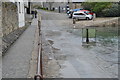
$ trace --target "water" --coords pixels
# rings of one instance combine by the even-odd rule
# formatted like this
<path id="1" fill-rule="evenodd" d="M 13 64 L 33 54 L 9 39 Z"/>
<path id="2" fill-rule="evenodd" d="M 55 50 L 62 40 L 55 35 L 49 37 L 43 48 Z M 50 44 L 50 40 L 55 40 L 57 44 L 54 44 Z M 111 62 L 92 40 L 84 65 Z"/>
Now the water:
<path id="1" fill-rule="evenodd" d="M 92 39 L 92 37 L 90 38 L 89 39 L 90 42 L 89 43 L 88 45 L 85 41 L 86 41 L 85 35 L 84 37 L 83 33 L 84 34 L 82 30 L 84 29 L 73 29 L 75 30 L 71 29 L 66 31 L 72 34 L 77 37 L 80 37 L 81 38 L 81 42 L 79 42 L 80 46 L 82 44 L 83 47 L 91 51 L 91 53 L 93 53 L 100 56 L 100 57 L 104 57 L 104 58 L 106 57 L 102 55 L 107 55 L 107 58 L 106 59 L 111 57 L 109 56 L 112 56 L 111 59 L 113 56 L 117 64 L 118 54 L 118 28 L 116 27 L 98 27 L 100 28 L 95 28 L 96 30 L 96 32 L 93 32 L 95 35 Z M 92 30 L 91 31 L 90 33 L 92 33 Z M 106 60 L 109 61 L 111 60 Z"/>
<path id="2" fill-rule="evenodd" d="M 96 30 L 97 31 L 92 33 L 92 29 L 90 33 L 94 34 L 93 33 L 96 35 L 92 38 L 95 38 L 95 42 L 90 42 L 90 43 L 86 45 L 84 41 L 82 40 L 81 39 L 81 44 L 79 41 L 80 46 L 82 43 L 83 48 L 86 48 L 84 49 L 89 50 L 89 53 L 99 59 L 98 66 L 99 66 L 104 70 L 109 72 L 112 73 L 113 77 L 117 76 L 118 70 L 118 28 L 116 27 L 101 27 L 97 28 L 99 27 L 95 28 Z M 72 30 L 67 30 L 67 32 L 68 32 L 76 36 L 76 37 L 80 37 L 82 39 L 86 37 L 82 34 L 85 34 L 81 31 L 84 29 L 70 29 Z"/>
<path id="3" fill-rule="evenodd" d="M 116 27 L 101 27 L 97 28 L 90 28 L 89 31 L 89 36 L 90 38 L 88 39 L 93 39 L 93 38 L 97 40 L 95 41 L 99 44 L 106 45 L 117 45 L 118 43 L 118 28 Z M 85 38 L 86 40 L 86 34 L 85 33 L 86 29 L 70 29 L 66 31 L 70 33 L 71 33 L 76 36 L 78 36 L 82 38 Z"/>

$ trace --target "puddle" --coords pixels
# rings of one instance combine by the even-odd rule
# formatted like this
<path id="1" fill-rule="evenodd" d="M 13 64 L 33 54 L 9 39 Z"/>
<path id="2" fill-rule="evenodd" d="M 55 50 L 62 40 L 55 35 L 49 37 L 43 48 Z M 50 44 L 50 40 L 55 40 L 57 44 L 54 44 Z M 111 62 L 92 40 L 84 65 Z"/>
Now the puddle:
<path id="1" fill-rule="evenodd" d="M 95 39 L 96 37 L 95 41 L 96 39 L 95 43 L 93 40 L 93 42 L 89 42 L 88 44 L 84 41 L 83 43 L 81 39 L 81 41 L 81 43 L 79 42 L 78 44 L 80 44 L 81 46 L 81 44 L 82 43 L 82 46 L 84 48 L 88 50 L 90 50 L 90 52 L 98 55 L 98 57 L 100 57 L 105 60 L 107 61 L 109 60 L 110 62 L 110 58 L 114 57 L 112 58 L 114 58 L 113 60 L 117 61 L 118 57 L 117 59 L 118 53 L 118 28 L 116 27 L 100 27 L 98 28 L 99 27 L 95 28 L 96 30 L 95 37 L 96 35 Z M 81 38 L 83 37 L 82 34 L 82 29 L 73 29 L 75 30 L 70 29 L 72 30 L 67 30 L 67 32 L 69 32 L 71 34 Z M 104 55 L 106 56 L 103 56 Z"/>
<path id="2" fill-rule="evenodd" d="M 82 29 L 74 29 L 74 30 L 72 29 L 65 31 L 68 32 L 72 35 L 77 36 L 75 37 L 79 37 L 80 40 L 81 38 L 81 41 L 80 41 L 77 43 L 81 45 L 82 44 L 82 47 L 86 49 L 85 50 L 89 51 L 90 54 L 95 56 L 98 59 L 102 61 L 99 63 L 99 67 L 100 65 L 105 70 L 109 72 L 110 70 L 112 73 L 112 75 L 117 76 L 117 66 L 115 65 L 111 66 L 113 67 L 110 66 L 106 68 L 104 66 L 106 65 L 107 66 L 111 64 L 117 63 L 116 64 L 118 65 L 118 28 L 116 27 L 99 27 L 94 28 L 96 29 L 95 37 L 93 38 L 95 38 L 95 42 L 93 41 L 94 42 L 89 42 L 88 45 L 85 41 L 82 43 L 82 37 L 83 37 L 82 33 Z M 92 35 L 94 32 L 92 33 L 91 31 Z M 115 69 L 114 70 L 114 71 L 111 70 Z M 103 63 L 104 65 L 102 65 Z"/>
<path id="3" fill-rule="evenodd" d="M 92 39 L 93 38 L 89 38 L 89 40 L 92 40 L 91 41 L 90 45 L 94 45 L 93 40 L 94 42 L 95 40 L 94 40 L 95 38 L 96 40 L 95 44 L 96 43 L 101 44 L 101 45 L 106 46 L 111 46 L 115 45 L 115 47 L 118 43 L 118 28 L 116 27 L 117 28 L 113 27 L 105 27 L 107 28 L 103 27 L 98 27 L 100 28 L 95 28 L 96 30 L 95 34 L 94 32 L 95 36 L 96 37 L 92 37 L 94 38 L 94 39 Z M 82 34 L 82 29 L 70 29 L 65 32 L 68 32 L 78 37 L 82 38 L 83 37 Z M 86 40 L 82 41 L 85 42 L 85 41 Z"/>

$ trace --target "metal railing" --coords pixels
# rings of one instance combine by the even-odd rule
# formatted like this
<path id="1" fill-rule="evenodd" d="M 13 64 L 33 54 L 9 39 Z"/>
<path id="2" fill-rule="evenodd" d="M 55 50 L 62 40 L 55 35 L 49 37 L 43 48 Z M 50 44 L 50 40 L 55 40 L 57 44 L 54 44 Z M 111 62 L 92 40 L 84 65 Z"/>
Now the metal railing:
<path id="1" fill-rule="evenodd" d="M 37 65 L 37 69 L 36 74 L 34 78 L 36 80 L 43 80 L 43 76 L 42 65 L 42 40 L 41 27 L 41 16 L 42 15 L 38 14 L 38 32 L 39 36 L 37 37 L 39 37 L 38 44 L 38 52 Z"/>

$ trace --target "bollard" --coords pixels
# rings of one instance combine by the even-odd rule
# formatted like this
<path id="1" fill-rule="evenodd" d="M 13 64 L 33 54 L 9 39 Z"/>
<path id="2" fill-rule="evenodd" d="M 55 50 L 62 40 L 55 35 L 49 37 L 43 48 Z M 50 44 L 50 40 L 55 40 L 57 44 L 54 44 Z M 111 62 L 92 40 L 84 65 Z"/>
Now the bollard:
<path id="1" fill-rule="evenodd" d="M 73 24 L 76 24 L 76 20 L 77 19 L 73 18 Z"/>
<path id="2" fill-rule="evenodd" d="M 60 9 L 60 5 L 59 8 L 59 13 L 61 13 Z"/>
<path id="3" fill-rule="evenodd" d="M 76 20 L 77 19 L 73 18 L 73 24 L 76 24 Z M 72 26 L 75 28 L 75 25 Z"/>

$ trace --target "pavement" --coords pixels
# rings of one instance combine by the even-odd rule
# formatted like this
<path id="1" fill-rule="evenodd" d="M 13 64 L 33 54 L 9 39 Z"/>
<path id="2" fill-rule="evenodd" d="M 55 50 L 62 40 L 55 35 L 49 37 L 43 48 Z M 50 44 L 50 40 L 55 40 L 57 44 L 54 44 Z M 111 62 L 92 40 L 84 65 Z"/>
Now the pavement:
<path id="1" fill-rule="evenodd" d="M 81 29 L 74 29 L 72 22 L 72 20 L 68 18 L 65 14 L 61 14 L 52 12 L 42 11 L 44 10 L 39 10 L 42 16 L 42 27 L 43 45 L 43 51 L 45 58 L 47 55 L 48 59 L 46 59 L 46 63 L 47 62 L 44 69 L 44 76 L 47 78 L 117 78 L 118 68 L 117 64 L 114 64 L 114 62 L 117 62 L 117 51 L 114 52 L 114 51 L 107 54 L 106 52 L 108 47 L 104 46 L 98 46 L 101 44 L 97 44 L 97 46 L 93 46 L 89 47 L 85 46 L 82 46 L 82 42 Z M 117 48 L 118 47 L 113 48 L 112 46 L 110 50 L 114 49 L 115 51 Z M 83 26 L 78 26 L 81 27 Z M 98 51 L 100 52 L 97 52 Z M 115 54 L 112 54 L 113 53 Z M 111 58 L 113 59 L 110 59 Z"/>
<path id="2" fill-rule="evenodd" d="M 34 45 L 35 31 L 37 26 L 36 21 L 37 23 L 37 19 L 33 19 L 32 22 L 32 23 L 27 29 L 20 37 L 11 47 L 7 52 L 2 58 L 2 72 L 3 70 L 2 77 L 5 78 L 27 78 L 29 73 L 30 66 L 30 62 L 32 55 L 32 51 L 34 46 L 33 43 Z"/>

